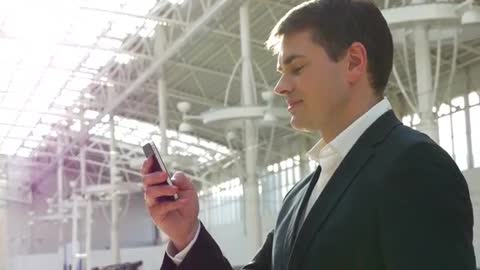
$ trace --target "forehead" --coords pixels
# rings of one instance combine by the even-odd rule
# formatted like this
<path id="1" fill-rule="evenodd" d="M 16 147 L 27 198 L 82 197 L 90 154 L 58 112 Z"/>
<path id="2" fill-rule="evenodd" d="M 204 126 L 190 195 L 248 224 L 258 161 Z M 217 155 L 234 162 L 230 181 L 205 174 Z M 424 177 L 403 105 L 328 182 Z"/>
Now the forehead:
<path id="1" fill-rule="evenodd" d="M 303 30 L 285 35 L 280 39 L 278 46 L 277 63 L 279 66 L 284 64 L 288 64 L 289 60 L 294 56 L 303 56 L 309 58 L 316 56 L 320 56 L 318 54 L 323 54 L 323 48 L 319 45 L 313 42 L 312 38 L 311 31 L 307 30 Z"/>
<path id="2" fill-rule="evenodd" d="M 307 49 L 308 47 L 312 45 L 311 33 L 307 30 L 290 33 L 282 36 L 278 45 L 278 56 L 282 56 L 294 52 Z"/>

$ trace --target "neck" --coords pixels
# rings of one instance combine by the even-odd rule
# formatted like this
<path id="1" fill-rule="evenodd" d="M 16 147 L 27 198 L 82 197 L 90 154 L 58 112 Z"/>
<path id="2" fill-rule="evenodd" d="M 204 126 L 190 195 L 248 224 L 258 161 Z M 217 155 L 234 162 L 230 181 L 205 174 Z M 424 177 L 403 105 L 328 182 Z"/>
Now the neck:
<path id="1" fill-rule="evenodd" d="M 376 97 L 361 103 L 358 102 L 359 99 L 352 99 L 353 101 L 348 105 L 343 108 L 339 108 L 330 121 L 320 128 L 319 132 L 321 133 L 323 139 L 326 143 L 330 143 L 332 141 L 342 132 L 346 129 L 354 122 L 359 118 L 366 113 L 373 107 L 383 99 L 383 97 Z M 355 100 L 357 101 L 355 104 Z"/>

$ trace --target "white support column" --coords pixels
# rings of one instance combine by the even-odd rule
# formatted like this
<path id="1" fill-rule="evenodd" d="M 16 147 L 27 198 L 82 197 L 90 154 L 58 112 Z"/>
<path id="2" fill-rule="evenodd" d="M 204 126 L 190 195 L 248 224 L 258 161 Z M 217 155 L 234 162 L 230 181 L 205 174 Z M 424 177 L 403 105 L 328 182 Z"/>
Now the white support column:
<path id="1" fill-rule="evenodd" d="M 62 138 L 63 134 L 58 134 L 57 141 L 57 154 L 59 157 L 57 164 L 57 201 L 58 209 L 57 207 L 58 215 L 62 218 L 59 221 L 59 231 L 58 229 L 59 237 L 58 241 L 59 249 L 59 255 L 62 261 L 62 266 L 65 262 L 65 254 L 64 231 L 64 225 L 65 227 L 64 218 L 63 192 L 63 186 L 64 178 L 63 180 L 64 156 L 62 155 L 63 151 L 63 142 Z"/>
<path id="2" fill-rule="evenodd" d="M 466 128 L 467 150 L 467 159 L 468 167 L 469 169 L 474 168 L 474 159 L 473 146 L 474 140 L 472 140 L 472 129 L 471 122 L 472 124 L 470 110 L 471 106 L 470 101 L 468 95 L 469 93 L 472 89 L 472 82 L 471 71 L 470 67 L 465 69 L 466 85 L 466 90 L 467 90 L 464 96 L 465 102 L 465 114 Z"/>
<path id="3" fill-rule="evenodd" d="M 166 131 L 167 131 L 168 120 L 167 109 L 167 90 L 163 78 L 160 78 L 157 82 L 158 91 L 157 95 L 158 99 L 158 110 L 159 128 L 161 139 L 160 149 L 159 150 L 161 155 L 168 155 L 168 140 Z"/>
<path id="4" fill-rule="evenodd" d="M 86 143 L 86 139 L 80 141 L 80 193 L 83 197 L 85 195 L 87 184 L 86 173 L 86 151 L 87 147 Z M 79 241 L 77 249 L 78 253 L 80 253 L 80 250 L 84 250 L 87 255 L 85 256 L 89 256 L 89 253 L 87 253 L 87 244 L 85 239 L 81 239 L 83 240 Z M 85 120 L 84 115 L 85 111 L 83 107 L 81 110 L 80 122 L 81 120 L 81 130 L 85 130 Z M 82 269 L 86 269 L 90 270 L 92 268 L 85 268 L 85 265 L 82 264 Z M 89 226 L 87 224 L 87 220 L 83 220 L 85 226 Z M 85 227 L 85 229 L 85 235 L 87 232 Z M 81 226 L 80 224 L 76 226 Z M 80 218 L 78 221 L 80 222 Z M 84 259 L 88 260 L 87 258 Z M 76 270 L 76 268 L 73 269 Z"/>
<path id="5" fill-rule="evenodd" d="M 85 194 L 87 182 L 86 177 L 86 151 L 87 147 L 86 143 L 86 139 L 80 141 L 81 146 L 80 147 L 80 181 L 81 185 L 80 186 L 81 190 L 81 194 Z M 81 130 L 84 130 L 85 128 L 84 109 L 82 109 L 80 120 L 81 122 Z"/>
<path id="6" fill-rule="evenodd" d="M 92 230 L 92 200 L 91 195 L 87 195 L 86 201 L 87 200 L 86 212 L 85 227 L 86 236 L 85 243 L 85 255 L 86 253 L 85 262 L 85 269 L 88 270 L 92 269 L 92 246 L 91 248 Z"/>
<path id="7" fill-rule="evenodd" d="M 470 107 L 470 103 L 468 99 L 468 94 L 464 95 L 466 107 L 465 108 L 465 118 L 467 146 L 467 159 L 468 169 L 474 168 L 473 148 L 472 133 L 471 125 L 472 121 L 471 122 Z"/>
<path id="8" fill-rule="evenodd" d="M 248 248 L 248 252 L 254 252 L 261 246 L 261 222 L 259 202 L 258 181 L 256 175 L 257 151 L 256 147 L 257 143 L 257 128 L 253 120 L 245 120 L 244 141 L 245 154 L 246 174 L 246 179 L 244 183 L 244 190 L 247 238 Z M 248 5 L 248 0 L 240 7 L 240 23 L 242 62 L 242 100 L 244 106 L 251 106 L 255 105 L 255 93 L 252 82 L 252 78 L 253 74 L 252 69 L 251 56 L 249 22 Z"/>
<path id="9" fill-rule="evenodd" d="M 114 264 L 120 264 L 119 235 L 119 196 L 113 188 L 111 195 L 111 231 L 110 238 L 111 242 L 112 262 Z M 115 127 L 114 118 L 113 114 L 110 114 L 110 133 L 111 137 L 110 142 L 110 185 L 115 186 L 118 182 L 118 178 L 117 174 L 116 161 L 117 155 L 116 150 Z"/>
<path id="10" fill-rule="evenodd" d="M 78 223 L 79 209 L 78 202 L 79 204 L 78 198 L 76 194 L 73 194 L 72 199 L 73 199 L 72 220 L 72 270 L 78 270 L 78 265 L 79 259 L 77 255 L 79 253 L 78 236 Z"/>
<path id="11" fill-rule="evenodd" d="M 7 203 L 3 201 L 0 201 L 0 270 L 6 270 L 7 268 L 9 256 L 8 248 L 11 248 L 12 245 L 8 246 L 8 242 L 7 239 L 9 237 L 7 233 L 7 215 L 6 213 Z"/>
<path id="12" fill-rule="evenodd" d="M 418 110 L 421 121 L 418 127 L 420 131 L 425 133 L 438 143 L 438 125 L 432 109 L 434 104 L 432 72 L 431 64 L 430 51 L 427 28 L 425 24 L 417 23 L 414 28 L 415 56 L 417 88 L 418 102 Z"/>
<path id="13" fill-rule="evenodd" d="M 160 148 L 159 150 L 161 155 L 168 155 L 168 140 L 166 132 L 168 127 L 168 117 L 167 104 L 168 98 L 166 85 L 163 76 L 163 71 L 161 65 L 158 70 L 160 77 L 157 82 L 158 115 L 159 127 L 161 141 Z M 159 25 L 155 29 L 155 37 L 154 52 L 156 58 L 160 58 L 165 51 L 166 43 L 164 27 Z"/>

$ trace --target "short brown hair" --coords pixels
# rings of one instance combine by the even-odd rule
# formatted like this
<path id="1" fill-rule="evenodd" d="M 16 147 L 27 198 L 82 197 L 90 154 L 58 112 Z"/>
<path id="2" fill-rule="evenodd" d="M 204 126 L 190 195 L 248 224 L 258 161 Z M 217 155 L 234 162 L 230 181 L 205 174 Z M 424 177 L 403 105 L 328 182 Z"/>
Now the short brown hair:
<path id="1" fill-rule="evenodd" d="M 266 43 L 267 48 L 277 53 L 282 37 L 291 33 L 306 30 L 311 30 L 313 41 L 324 48 L 329 57 L 333 61 L 338 61 L 352 43 L 357 42 L 363 44 L 367 51 L 369 80 L 377 95 L 383 96 L 393 66 L 393 43 L 392 36 L 387 23 L 380 11 L 372 2 L 365 0 L 316 0 L 303 3 L 295 7 L 285 14 L 272 30 Z"/>

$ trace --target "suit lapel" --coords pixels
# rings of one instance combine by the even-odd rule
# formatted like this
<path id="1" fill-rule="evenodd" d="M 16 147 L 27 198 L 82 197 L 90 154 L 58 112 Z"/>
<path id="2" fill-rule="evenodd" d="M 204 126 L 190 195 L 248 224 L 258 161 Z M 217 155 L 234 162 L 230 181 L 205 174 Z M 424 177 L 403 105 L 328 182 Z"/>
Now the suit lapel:
<path id="1" fill-rule="evenodd" d="M 287 269 L 301 269 L 301 265 L 303 257 L 308 250 L 311 242 L 314 238 L 314 234 L 319 230 L 343 195 L 355 178 L 355 177 L 368 162 L 368 161 L 374 154 L 374 146 L 383 140 L 391 131 L 396 126 L 401 124 L 391 110 L 383 115 L 367 129 L 355 144 L 341 163 L 306 217 L 303 225 L 294 239 L 293 248 Z M 304 208 L 303 202 L 301 210 Z"/>
<path id="2" fill-rule="evenodd" d="M 301 221 L 305 207 L 308 202 L 313 189 L 318 180 L 319 176 L 321 172 L 321 168 L 322 167 L 318 166 L 315 172 L 309 180 L 309 184 L 307 189 L 305 193 L 304 191 L 302 195 L 300 198 L 304 197 L 301 201 L 301 204 L 297 204 L 294 211 L 292 218 L 293 221 L 294 219 L 294 227 L 291 229 L 293 230 L 292 239 L 293 240 L 295 239 L 298 233 L 300 221 Z M 293 242 L 291 240 L 290 244 L 293 246 Z"/>
<path id="3" fill-rule="evenodd" d="M 291 210 L 292 212 L 290 222 L 288 226 L 288 235 L 285 240 L 285 246 L 290 247 L 287 249 L 291 250 L 293 247 L 293 242 L 296 237 L 298 230 L 299 219 L 302 217 L 303 209 L 305 208 L 305 204 L 308 200 L 315 184 L 317 182 L 319 175 L 322 169 L 318 166 L 315 173 L 311 174 L 309 179 L 307 180 L 309 183 L 306 189 L 305 186 L 296 197 L 295 195 L 297 201 L 291 204 L 295 206 Z M 288 254 L 291 255 L 290 251 Z"/>

